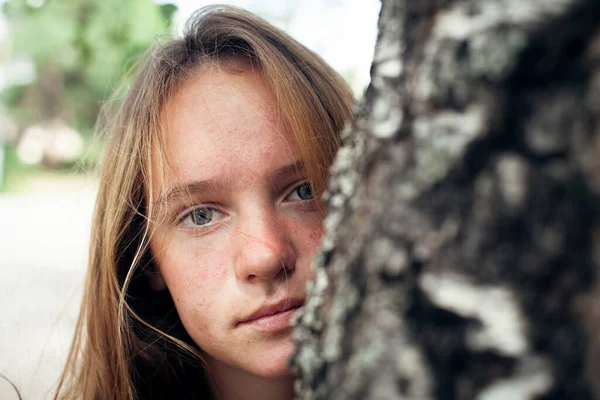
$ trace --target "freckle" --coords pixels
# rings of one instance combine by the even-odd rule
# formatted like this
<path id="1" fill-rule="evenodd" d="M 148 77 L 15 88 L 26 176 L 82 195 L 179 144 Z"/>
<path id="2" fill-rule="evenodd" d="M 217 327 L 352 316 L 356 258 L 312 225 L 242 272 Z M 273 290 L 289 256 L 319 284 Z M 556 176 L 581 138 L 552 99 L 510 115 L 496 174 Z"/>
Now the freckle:
<path id="1" fill-rule="evenodd" d="M 310 234 L 310 238 L 314 241 L 318 241 L 321 239 L 323 232 L 323 230 L 321 229 L 316 229 Z"/>

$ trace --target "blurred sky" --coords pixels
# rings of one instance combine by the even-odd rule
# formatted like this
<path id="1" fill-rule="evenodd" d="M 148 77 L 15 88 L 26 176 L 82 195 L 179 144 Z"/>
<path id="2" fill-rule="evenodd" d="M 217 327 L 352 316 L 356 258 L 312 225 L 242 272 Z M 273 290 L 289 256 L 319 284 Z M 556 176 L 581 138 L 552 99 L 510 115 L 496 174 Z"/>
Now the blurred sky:
<path id="1" fill-rule="evenodd" d="M 299 41 L 322 56 L 334 69 L 346 76 L 354 75 L 351 80 L 356 96 L 360 96 L 362 91 L 370 81 L 369 74 L 377 32 L 377 21 L 380 5 L 379 0 L 226 0 L 216 2 L 245 8 L 259 15 L 285 31 Z M 179 9 L 174 26 L 180 31 L 186 19 L 198 8 L 215 3 L 215 1 L 203 0 L 161 0 L 157 3 L 171 3 L 177 5 Z"/>

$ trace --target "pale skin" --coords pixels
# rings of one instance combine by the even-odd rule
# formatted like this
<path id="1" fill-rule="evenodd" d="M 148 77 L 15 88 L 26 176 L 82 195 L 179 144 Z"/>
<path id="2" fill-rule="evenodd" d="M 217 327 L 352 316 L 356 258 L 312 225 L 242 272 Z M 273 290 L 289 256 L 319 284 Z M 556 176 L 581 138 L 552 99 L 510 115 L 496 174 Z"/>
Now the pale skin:
<path id="1" fill-rule="evenodd" d="M 294 347 L 291 337 L 290 317 L 300 308 L 305 295 L 306 282 L 313 276 L 311 262 L 320 242 L 322 224 L 303 171 L 298 152 L 279 122 L 275 101 L 259 73 L 248 68 L 235 72 L 225 64 L 198 71 L 187 80 L 166 106 L 164 114 L 166 152 L 171 168 L 170 173 L 155 177 L 152 190 L 161 217 L 151 241 L 151 249 L 157 261 L 159 274 L 150 281 L 155 290 L 169 290 L 183 324 L 190 336 L 202 350 L 213 373 L 222 399 L 293 399 L 293 375 L 287 362 Z M 278 309 L 261 319 L 254 318 L 271 305 Z M 186 188 L 179 196 L 176 187 Z"/>

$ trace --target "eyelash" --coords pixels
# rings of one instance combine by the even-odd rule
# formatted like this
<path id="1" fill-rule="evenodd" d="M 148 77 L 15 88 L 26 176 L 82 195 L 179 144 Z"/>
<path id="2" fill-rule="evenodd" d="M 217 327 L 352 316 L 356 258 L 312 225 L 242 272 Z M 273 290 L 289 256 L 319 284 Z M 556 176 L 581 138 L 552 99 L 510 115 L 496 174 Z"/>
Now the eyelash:
<path id="1" fill-rule="evenodd" d="M 183 225 L 189 218 L 191 220 L 188 225 L 188 229 L 206 229 L 215 223 L 213 220 L 215 214 L 225 214 L 217 208 L 206 205 L 198 205 L 181 213 L 177 219 L 178 221 L 178 225 Z M 290 200 L 294 202 L 312 203 L 314 200 L 312 192 L 312 188 L 307 181 L 302 181 L 294 185 L 291 191 L 289 191 L 283 199 L 287 199 L 306 184 L 310 192 L 311 199 L 306 199 Z M 202 225 L 196 225 L 193 221 L 193 214 L 203 210 L 209 210 L 211 219 L 212 220 Z"/>

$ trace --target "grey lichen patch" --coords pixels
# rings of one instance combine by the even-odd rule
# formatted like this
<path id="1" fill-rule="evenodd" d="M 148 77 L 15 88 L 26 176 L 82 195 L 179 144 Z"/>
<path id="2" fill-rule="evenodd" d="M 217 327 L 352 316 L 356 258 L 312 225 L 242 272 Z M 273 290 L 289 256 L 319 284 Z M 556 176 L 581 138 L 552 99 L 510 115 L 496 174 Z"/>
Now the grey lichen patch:
<path id="1" fill-rule="evenodd" d="M 331 169 L 332 179 L 329 190 L 325 193 L 324 198 L 328 202 L 329 212 L 324 222 L 325 233 L 322 240 L 321 251 L 330 251 L 334 249 L 339 225 L 343 219 L 343 210 L 348 200 L 353 196 L 359 177 L 359 173 L 357 169 L 357 161 L 364 150 L 364 138 L 359 131 L 350 143 L 339 149 Z"/>
<path id="2" fill-rule="evenodd" d="M 393 79 L 397 78 L 401 75 L 402 71 L 402 63 L 397 59 L 391 59 L 379 64 L 378 63 L 378 68 L 377 73 L 381 76 L 386 78 Z"/>
<path id="3" fill-rule="evenodd" d="M 325 200 L 333 198 L 337 196 L 333 204 L 329 203 L 331 214 L 342 209 L 347 199 L 353 195 L 359 176 L 359 172 L 357 168 L 357 161 L 364 152 L 365 144 L 364 132 L 358 131 L 349 143 L 339 149 L 334 160 L 331 170 L 332 179 L 329 190 L 324 195 Z"/>
<path id="4" fill-rule="evenodd" d="M 330 207 L 331 206 L 336 208 L 340 208 L 344 205 L 345 197 L 339 194 L 335 194 L 334 196 L 333 194 L 329 200 Z"/>
<path id="5" fill-rule="evenodd" d="M 418 184 L 419 183 L 414 183 L 407 179 L 395 186 L 394 191 L 394 197 L 400 201 L 410 202 L 418 197 L 421 193 L 421 189 Z"/>
<path id="6" fill-rule="evenodd" d="M 477 36 L 498 26 L 502 25 L 523 26 L 534 27 L 538 22 L 547 20 L 553 16 L 560 15 L 577 0 L 532 0 L 528 1 L 516 0 L 496 0 L 494 1 L 480 1 L 474 6 L 466 2 L 460 2 L 446 10 L 442 11 L 437 17 L 437 23 L 435 29 L 435 33 L 438 37 L 462 40 Z"/>
<path id="7" fill-rule="evenodd" d="M 353 194 L 356 184 L 357 178 L 356 174 L 346 174 L 343 178 L 338 180 L 339 193 L 348 199 Z"/>
<path id="8" fill-rule="evenodd" d="M 405 6 L 400 3 L 388 2 L 382 6 L 380 21 L 386 21 L 385 25 L 379 27 L 380 36 L 376 44 L 375 48 L 373 61 L 375 65 L 384 63 L 391 60 L 397 60 L 401 62 L 404 50 L 402 39 L 404 28 L 403 22 L 401 18 L 394 18 L 392 15 L 401 7 Z"/>
<path id="9" fill-rule="evenodd" d="M 346 123 L 344 129 L 340 132 L 339 136 L 341 141 L 344 145 L 342 148 L 348 147 L 347 143 L 354 135 L 355 137 L 355 132 L 362 128 L 350 123 Z M 359 106 L 359 103 L 355 103 L 352 110 L 353 114 L 357 114 L 363 106 Z M 360 102 L 364 102 L 363 98 Z"/>
<path id="10" fill-rule="evenodd" d="M 511 71 L 516 59 L 516 54 L 522 50 L 527 42 L 525 33 L 515 25 L 511 27 L 507 23 L 517 24 L 519 19 L 532 14 L 521 15 L 510 10 L 511 5 L 501 3 L 510 3 L 505 1 L 489 1 L 482 3 L 477 12 L 473 12 L 463 3 L 441 13 L 435 28 L 435 35 L 439 40 L 435 44 L 441 48 L 433 52 L 442 55 L 441 46 L 446 41 L 463 42 L 468 49 L 468 59 L 469 73 L 473 76 L 483 76 L 493 79 L 499 79 Z M 523 8 L 516 6 L 517 11 Z"/>
<path id="11" fill-rule="evenodd" d="M 408 252 L 405 248 L 400 246 L 390 238 L 386 237 L 382 237 L 375 240 L 367 251 L 366 269 L 371 273 L 384 273 L 389 277 L 398 277 L 407 269 L 410 260 Z"/>
<path id="12" fill-rule="evenodd" d="M 365 393 L 363 398 L 376 399 L 400 399 L 405 398 L 426 399 L 431 397 L 433 387 L 430 372 L 426 366 L 426 361 L 421 349 L 415 344 L 397 309 L 398 295 L 404 288 L 388 287 L 374 292 L 364 301 L 361 311 L 361 316 L 365 325 L 371 328 L 362 331 L 360 335 L 355 336 L 352 345 L 355 350 L 345 366 L 344 371 L 346 375 L 345 384 L 338 398 L 345 399 L 359 397 L 351 397 L 349 393 Z M 407 386 L 399 385 L 398 381 L 409 382 Z M 393 349 L 401 349 L 401 351 L 390 351 Z M 363 388 L 367 388 L 366 394 Z"/>
<path id="13" fill-rule="evenodd" d="M 326 330 L 323 339 L 323 349 L 322 356 L 325 360 L 330 361 L 337 361 L 341 357 L 342 351 L 341 342 L 344 336 L 344 332 L 341 326 L 332 326 L 330 329 Z"/>
<path id="14" fill-rule="evenodd" d="M 403 381 L 409 384 L 400 394 L 409 399 L 431 399 L 433 390 L 433 381 L 431 373 L 426 366 L 427 364 L 423 352 L 418 346 L 411 342 L 405 340 L 401 342 L 401 337 L 398 344 L 403 350 L 397 355 L 396 366 L 397 382 Z"/>
<path id="15" fill-rule="evenodd" d="M 414 238 L 413 258 L 421 262 L 427 262 L 433 259 L 444 245 L 454 239 L 459 230 L 459 222 L 449 216 L 444 222 L 440 228 L 436 230 L 428 230 L 424 235 Z"/>
<path id="16" fill-rule="evenodd" d="M 392 137 L 399 131 L 404 119 L 401 94 L 394 85 L 390 84 L 390 80 L 401 78 L 403 70 L 403 59 L 404 49 L 402 41 L 404 26 L 401 19 L 388 17 L 388 23 L 384 26 L 380 26 L 380 36 L 376 45 L 372 70 L 371 85 L 376 94 L 373 98 L 368 131 L 372 136 L 378 139 L 388 139 Z M 403 7 L 399 4 L 390 2 L 389 6 L 383 7 L 381 13 L 381 19 L 386 18 L 385 15 L 396 13 L 395 7 Z"/>
<path id="17" fill-rule="evenodd" d="M 472 101 L 470 92 L 474 88 L 473 83 L 482 77 L 498 82 L 512 72 L 519 54 L 526 46 L 538 23 L 560 14 L 577 0 L 489 0 L 491 1 L 460 2 L 439 11 L 430 37 L 422 48 L 424 61 L 420 63 L 415 79 L 415 95 L 411 107 L 422 112 L 429 107 L 432 101 L 447 101 L 448 94 L 452 93 L 453 101 L 459 105 L 464 105 Z"/>
<path id="18" fill-rule="evenodd" d="M 335 247 L 335 235 L 336 229 L 339 225 L 342 220 L 342 212 L 332 212 L 327 215 L 324 221 L 325 234 L 324 234 L 321 245 L 321 251 L 332 251 Z M 343 205 L 344 201 L 344 198 L 338 196 L 337 204 Z"/>
<path id="19" fill-rule="evenodd" d="M 338 301 L 332 302 L 331 306 L 328 311 L 327 326 L 324 331 L 323 340 L 323 357 L 329 361 L 334 361 L 339 359 L 342 353 L 342 340 L 344 336 L 344 323 L 346 319 L 359 305 L 360 295 L 357 288 L 349 279 L 348 275 L 344 273 L 348 266 L 341 262 L 335 262 L 331 270 L 338 278 L 334 290 L 334 298 Z"/>
<path id="20" fill-rule="evenodd" d="M 316 270 L 314 280 L 307 283 L 307 291 L 310 293 L 316 293 L 320 295 L 316 296 L 310 296 L 304 306 L 302 311 L 296 314 L 293 322 L 296 326 L 301 320 L 303 326 L 315 330 L 320 330 L 322 327 L 322 321 L 317 316 L 317 312 L 323 303 L 323 299 L 322 295 L 329 285 L 329 279 L 324 269 L 320 268 Z"/>
<path id="21" fill-rule="evenodd" d="M 518 155 L 509 153 L 504 153 L 497 158 L 495 165 L 495 171 L 497 176 L 498 188 L 503 202 L 511 212 L 516 212 L 522 210 L 526 204 L 530 184 L 529 179 L 529 167 L 527 161 L 522 157 Z"/>
<path id="22" fill-rule="evenodd" d="M 369 377 L 366 373 L 368 371 L 372 373 L 380 366 L 387 351 L 389 351 L 388 345 L 386 338 L 381 336 L 381 331 L 378 332 L 383 322 L 389 323 L 395 319 L 397 320 L 393 314 L 386 317 L 394 319 L 386 319 L 378 324 L 379 326 L 372 325 L 374 329 L 361 341 L 361 348 L 364 350 L 352 356 L 348 362 L 348 388 L 350 392 L 359 392 L 361 387 L 366 385 L 365 378 Z M 373 311 L 381 320 L 381 315 L 385 310 Z M 376 324 L 376 321 L 371 322 Z M 387 329 L 386 332 L 391 332 Z M 375 377 L 370 376 L 371 379 Z"/>
<path id="23" fill-rule="evenodd" d="M 434 184 L 446 176 L 452 167 L 461 162 L 466 149 L 475 139 L 484 137 L 488 130 L 488 119 L 487 112 L 480 107 L 472 106 L 462 112 L 441 112 L 433 116 L 417 118 L 413 123 L 414 137 L 416 141 L 415 148 L 415 159 L 416 163 L 411 175 L 411 185 L 418 185 L 423 190 Z"/>
<path id="24" fill-rule="evenodd" d="M 316 371 L 324 365 L 325 361 L 322 357 L 320 353 L 317 352 L 315 346 L 304 346 L 300 348 L 295 357 L 296 358 L 295 363 L 304 371 Z M 305 340 L 310 338 L 307 333 L 294 333 L 294 340 Z M 307 377 L 310 379 L 311 377 Z"/>
<path id="25" fill-rule="evenodd" d="M 323 322 L 319 315 L 320 310 L 323 302 L 323 296 L 329 284 L 328 277 L 325 271 L 320 267 L 316 272 L 316 276 L 314 280 L 306 285 L 311 287 L 307 291 L 313 294 L 308 297 L 302 311 L 297 314 L 293 322 L 295 326 L 293 333 L 294 342 L 303 344 L 302 346 L 298 346 L 294 355 L 294 367 L 302 371 L 305 382 L 312 382 L 315 376 L 325 363 L 321 353 L 318 338 L 314 333 L 322 331 L 323 326 Z M 300 383 L 296 382 L 297 390 Z"/>
<path id="26" fill-rule="evenodd" d="M 374 59 L 373 61 L 377 64 L 382 64 L 389 61 L 394 60 L 398 60 L 399 63 L 403 52 L 403 48 L 401 43 L 397 40 L 385 40 L 378 44 L 375 50 L 374 55 Z M 386 26 L 386 33 L 391 28 L 397 28 L 400 26 Z M 399 35 L 399 32 L 391 32 L 385 34 L 388 34 L 391 36 L 395 34 Z"/>
<path id="27" fill-rule="evenodd" d="M 386 119 L 383 120 L 375 126 L 373 130 L 371 131 L 372 135 L 380 139 L 385 139 L 393 137 L 399 130 L 403 119 L 403 113 L 401 109 L 395 108 L 394 107 L 388 115 Z"/>
<path id="28" fill-rule="evenodd" d="M 498 80 L 504 78 L 512 71 L 517 59 L 516 54 L 523 50 L 527 42 L 524 33 L 520 31 L 510 31 L 502 35 L 496 32 L 478 36 L 469 43 L 471 53 L 476 54 L 470 58 L 469 63 L 471 73 L 475 76 L 482 76 L 492 80 Z"/>
<path id="29" fill-rule="evenodd" d="M 474 36 L 476 34 L 486 30 L 495 25 L 500 21 L 503 13 L 500 2 L 487 2 L 482 10 L 481 6 L 477 13 L 473 13 L 466 4 L 462 3 L 457 4 L 452 7 L 445 10 L 441 11 L 437 17 L 437 23 L 434 30 L 434 35 L 440 38 L 448 38 L 456 40 L 464 40 Z"/>
<path id="30" fill-rule="evenodd" d="M 355 161 L 356 157 L 353 150 L 352 146 L 345 146 L 340 148 L 337 153 L 333 164 L 331 168 L 332 174 L 337 174 L 343 171 L 347 171 L 353 167 L 353 162 Z"/>
<path id="31" fill-rule="evenodd" d="M 387 235 L 395 237 L 402 237 L 407 239 L 412 242 L 416 242 L 426 235 L 429 231 L 434 229 L 430 219 L 416 207 L 411 206 L 404 202 L 400 201 L 394 201 L 394 204 L 390 205 L 388 209 L 389 218 L 385 218 L 382 222 L 382 229 Z"/>
<path id="32" fill-rule="evenodd" d="M 387 93 L 381 93 L 378 97 L 373 100 L 373 107 L 371 115 L 371 128 L 370 133 L 375 137 L 379 139 L 386 139 L 392 137 L 400 128 L 403 121 L 403 113 L 401 100 L 398 93 L 394 92 L 390 93 L 388 89 Z"/>
<path id="33" fill-rule="evenodd" d="M 466 277 L 448 273 L 443 274 L 425 273 L 420 276 L 419 284 L 431 301 L 439 307 L 453 312 L 461 316 L 476 319 L 481 322 L 481 328 L 471 330 L 467 336 L 467 345 L 474 351 L 494 350 L 503 355 L 517 357 L 527 352 L 529 347 L 526 335 L 525 319 L 512 291 L 505 287 L 484 285 L 469 281 Z"/>
<path id="34" fill-rule="evenodd" d="M 503 379 L 494 383 L 479 393 L 476 400 L 503 400 L 507 399 L 516 400 L 528 400 L 537 398 L 550 390 L 553 382 L 553 376 L 551 370 L 551 366 L 549 362 L 539 357 L 526 357 L 517 368 L 516 373 L 508 379 Z"/>

